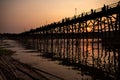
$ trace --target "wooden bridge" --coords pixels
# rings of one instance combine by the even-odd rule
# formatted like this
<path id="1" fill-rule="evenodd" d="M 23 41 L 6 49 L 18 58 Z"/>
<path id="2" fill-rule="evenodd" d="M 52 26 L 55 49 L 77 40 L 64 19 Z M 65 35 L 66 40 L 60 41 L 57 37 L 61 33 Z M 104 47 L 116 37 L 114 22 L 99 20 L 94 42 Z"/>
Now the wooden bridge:
<path id="1" fill-rule="evenodd" d="M 87 68 L 88 72 L 90 72 L 86 74 L 93 74 L 93 72 L 97 73 L 101 73 L 99 74 L 100 76 L 102 72 L 102 76 L 107 77 L 109 76 L 111 80 L 116 79 L 114 80 L 119 80 L 120 78 L 120 46 L 120 0 L 119 2 L 108 5 L 104 5 L 102 8 L 96 9 L 95 10 L 91 9 L 91 11 L 75 16 L 71 18 L 65 18 L 58 22 L 56 22 L 46 25 L 40 27 L 36 29 L 33 29 L 29 31 L 21 32 L 23 33 L 12 36 L 14 35 L 9 35 L 10 38 L 13 38 L 18 40 L 28 47 L 29 48 L 33 48 L 39 50 L 42 56 L 46 56 L 51 58 L 58 59 L 63 61 L 63 64 L 69 64 L 74 65 L 80 68 L 85 70 Z"/>

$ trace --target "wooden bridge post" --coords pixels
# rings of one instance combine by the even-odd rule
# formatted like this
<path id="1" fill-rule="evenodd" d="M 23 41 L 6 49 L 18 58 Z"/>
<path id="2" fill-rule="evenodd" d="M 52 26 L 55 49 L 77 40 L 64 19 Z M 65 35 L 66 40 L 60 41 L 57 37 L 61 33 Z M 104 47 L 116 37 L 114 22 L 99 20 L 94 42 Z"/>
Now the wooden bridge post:
<path id="1" fill-rule="evenodd" d="M 80 35 L 76 38 L 78 38 L 78 63 L 81 63 L 81 35 Z M 81 33 L 81 23 L 79 21 L 78 32 L 79 33 Z"/>
<path id="2" fill-rule="evenodd" d="M 42 35 L 40 30 L 40 32 L 39 36 L 40 34 L 39 39 L 39 49 L 41 52 L 42 49 L 41 48 L 42 42 L 41 44 L 42 39 Z"/>
<path id="3" fill-rule="evenodd" d="M 67 32 L 66 30 L 67 34 L 66 32 L 67 36 L 66 39 L 67 38 L 67 45 L 66 43 L 67 48 L 66 55 L 67 55 L 67 59 L 69 62 L 69 39 L 67 37 L 68 37 L 68 30 L 69 30 L 67 25 L 66 24 L 66 28 Z"/>
<path id="4" fill-rule="evenodd" d="M 36 36 L 37 34 L 37 39 L 36 37 L 37 41 L 36 44 L 37 42 L 37 49 L 39 52 L 39 32 L 37 32 Z"/>
<path id="5" fill-rule="evenodd" d="M 98 52 L 97 50 L 98 54 L 98 56 L 97 59 L 98 57 L 97 62 L 97 67 L 101 67 L 98 65 L 100 65 L 99 61 L 100 63 L 100 29 L 101 23 L 100 25 L 101 21 L 100 23 L 101 19 L 100 21 L 101 18 L 100 17 L 97 21 L 98 27 L 98 31 L 97 29 L 98 35 L 97 41 L 98 40 L 97 44 L 97 48 Z"/>
<path id="6" fill-rule="evenodd" d="M 92 65 L 94 68 L 95 64 L 95 61 L 94 56 L 95 58 L 94 53 L 94 38 L 95 26 L 95 19 L 92 24 L 93 24 L 93 26 L 92 31 L 93 29 L 92 34 Z"/>
<path id="7" fill-rule="evenodd" d="M 76 34 L 75 39 L 75 48 L 74 46 L 75 50 L 75 62 L 78 63 L 78 55 L 79 57 L 78 52 L 78 46 L 79 48 L 78 44 L 79 46 L 78 41 L 78 36 Z M 78 25 L 75 25 L 75 34 L 78 33 Z"/>
<path id="8" fill-rule="evenodd" d="M 53 51 L 53 30 L 50 31 L 51 35 L 50 34 L 51 38 L 50 36 L 51 41 L 51 53 L 55 53 Z"/>
<path id="9" fill-rule="evenodd" d="M 85 44 L 84 39 L 85 41 L 84 36 L 85 33 L 84 32 L 85 28 L 84 23 L 83 21 L 81 28 L 82 26 L 82 31 L 83 29 L 82 34 L 82 46 L 81 44 L 82 48 L 82 60 L 83 58 L 82 62 L 84 65 L 84 60 L 85 56 L 84 52 L 85 48 L 84 50 L 85 45 L 83 44 Z"/>
<path id="10" fill-rule="evenodd" d="M 63 31 L 64 39 L 63 37 L 64 41 L 64 50 L 63 54 L 64 60 L 66 58 L 65 54 L 66 56 L 66 41 L 65 37 L 66 39 L 65 31 L 65 27 L 63 25 Z"/>
<path id="11" fill-rule="evenodd" d="M 62 58 L 62 48 L 63 42 L 62 44 L 62 39 L 60 39 L 59 42 L 59 57 Z M 62 30 L 60 25 L 59 30 L 59 32 L 62 33 Z M 58 39 L 59 39 L 59 38 L 58 37 Z"/>
<path id="12" fill-rule="evenodd" d="M 72 58 L 72 63 L 74 63 L 74 54 L 73 49 L 74 51 L 73 46 L 74 46 L 73 41 L 74 43 L 73 38 L 74 32 L 73 32 L 74 30 L 73 26 L 74 28 L 74 24 L 70 25 L 72 26 L 72 39 L 70 40 L 71 44 L 71 49 L 72 47 L 71 51 L 73 52 L 69 52 L 73 54 L 71 54 Z"/>
<path id="13" fill-rule="evenodd" d="M 85 43 L 86 44 L 85 47 L 86 47 L 85 52 L 85 62 L 86 64 L 84 65 L 87 65 L 88 53 L 89 55 L 88 50 L 89 41 L 87 40 L 89 40 L 88 33 L 88 25 L 86 20 L 85 22 L 85 29 L 86 33 L 85 38 L 86 36 L 85 40 L 86 38 Z"/>

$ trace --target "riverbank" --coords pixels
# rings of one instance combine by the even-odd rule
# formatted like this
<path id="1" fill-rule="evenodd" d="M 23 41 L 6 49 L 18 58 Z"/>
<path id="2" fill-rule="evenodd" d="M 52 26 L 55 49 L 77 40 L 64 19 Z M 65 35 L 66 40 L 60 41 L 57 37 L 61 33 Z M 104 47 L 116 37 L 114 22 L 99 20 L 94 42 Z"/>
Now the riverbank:
<path id="1" fill-rule="evenodd" d="M 39 69 L 35 68 L 34 68 L 31 66 L 27 64 L 22 63 L 17 60 L 16 60 L 11 57 L 15 52 L 14 51 L 1 48 L 0 49 L 0 80 L 49 80 L 49 79 L 45 77 L 45 76 L 41 74 Z"/>
<path id="2" fill-rule="evenodd" d="M 41 56 L 38 56 L 42 53 L 36 51 L 36 50 L 27 49 L 18 42 L 13 40 L 4 40 L 3 43 L 4 44 L 0 47 L 4 47 L 5 49 L 9 49 L 17 52 L 11 56 L 11 57 L 20 62 L 31 66 L 36 70 L 39 71 L 40 74 L 44 75 L 47 79 L 52 80 L 94 80 L 91 78 L 93 77 L 85 74 L 83 74 L 85 73 L 78 70 L 74 70 L 74 67 L 70 66 L 63 65 L 59 64 L 62 62 L 56 60 L 54 61 L 48 58 L 45 58 Z M 30 79 L 25 79 L 28 80 Z M 40 80 L 42 80 L 41 78 Z"/>

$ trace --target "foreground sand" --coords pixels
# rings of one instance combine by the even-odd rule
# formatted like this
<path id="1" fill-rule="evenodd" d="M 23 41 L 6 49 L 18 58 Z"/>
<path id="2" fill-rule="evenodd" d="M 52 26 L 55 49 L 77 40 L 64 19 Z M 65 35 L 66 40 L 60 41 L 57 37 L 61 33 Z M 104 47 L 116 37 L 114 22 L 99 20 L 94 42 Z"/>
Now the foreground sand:
<path id="1" fill-rule="evenodd" d="M 46 76 L 41 75 L 40 70 L 32 67 L 32 66 L 22 63 L 14 59 L 10 56 L 0 56 L 0 80 L 50 80 L 45 77 Z"/>

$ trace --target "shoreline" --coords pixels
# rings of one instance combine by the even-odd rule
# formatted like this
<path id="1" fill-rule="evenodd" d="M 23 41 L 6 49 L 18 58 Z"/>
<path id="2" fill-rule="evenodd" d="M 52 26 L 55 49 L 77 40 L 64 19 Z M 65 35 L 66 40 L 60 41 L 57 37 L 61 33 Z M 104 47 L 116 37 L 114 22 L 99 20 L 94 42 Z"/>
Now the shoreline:
<path id="1" fill-rule="evenodd" d="M 49 79 L 43 75 L 39 72 L 38 73 L 38 69 L 40 71 L 39 69 L 34 68 L 31 66 L 27 64 L 25 64 L 11 57 L 13 55 L 11 55 L 13 51 L 5 49 L 3 49 L 7 51 L 3 52 L 3 54 L 0 54 L 0 80 L 27 80 L 25 79 L 30 80 L 51 80 Z M 4 55 L 8 52 L 8 53 L 11 52 L 11 54 Z M 2 49 L 1 52 L 0 53 L 2 53 Z"/>

